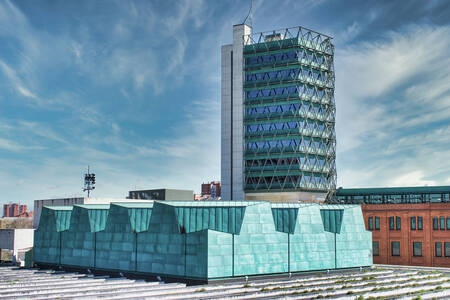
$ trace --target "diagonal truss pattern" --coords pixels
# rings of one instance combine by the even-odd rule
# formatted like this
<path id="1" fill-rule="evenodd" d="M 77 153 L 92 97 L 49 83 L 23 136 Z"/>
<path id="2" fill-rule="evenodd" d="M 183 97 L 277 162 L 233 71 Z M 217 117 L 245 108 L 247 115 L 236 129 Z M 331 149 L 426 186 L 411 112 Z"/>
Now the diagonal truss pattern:
<path id="1" fill-rule="evenodd" d="M 336 170 L 335 163 L 336 147 L 334 85 L 335 80 L 333 63 L 334 49 L 330 37 L 302 27 L 297 27 L 253 34 L 244 36 L 245 79 L 244 84 L 245 101 L 244 106 L 244 134 L 245 192 L 298 191 L 327 192 L 329 197 L 333 197 L 336 189 Z"/>

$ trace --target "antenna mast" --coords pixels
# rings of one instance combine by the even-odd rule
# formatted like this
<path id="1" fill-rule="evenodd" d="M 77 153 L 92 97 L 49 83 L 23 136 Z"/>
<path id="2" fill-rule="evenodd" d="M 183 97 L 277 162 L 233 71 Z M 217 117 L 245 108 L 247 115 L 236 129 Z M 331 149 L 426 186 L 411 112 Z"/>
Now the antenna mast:
<path id="1" fill-rule="evenodd" d="M 245 19 L 244 18 L 243 24 L 245 24 L 251 27 L 252 29 L 253 27 L 252 17 L 253 13 L 253 0 L 250 0 L 250 6 L 249 11 Z"/>
<path id="2" fill-rule="evenodd" d="M 88 167 L 88 171 L 85 175 L 84 180 L 84 185 L 83 192 L 87 191 L 88 193 L 88 197 L 89 199 L 91 189 L 92 190 L 95 189 L 95 175 L 94 173 L 90 173 L 89 164 Z"/>

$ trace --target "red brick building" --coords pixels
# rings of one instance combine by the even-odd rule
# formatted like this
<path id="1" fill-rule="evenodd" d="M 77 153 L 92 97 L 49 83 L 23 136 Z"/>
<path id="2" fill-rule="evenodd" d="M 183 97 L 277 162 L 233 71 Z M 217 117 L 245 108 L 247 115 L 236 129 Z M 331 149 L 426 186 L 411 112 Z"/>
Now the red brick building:
<path id="1" fill-rule="evenodd" d="M 450 204 L 446 203 L 425 203 L 423 204 L 363 204 L 362 208 L 367 230 L 372 230 L 373 238 L 373 261 L 377 264 L 411 265 L 422 266 L 450 267 Z"/>
<path id="2" fill-rule="evenodd" d="M 203 183 L 201 187 L 201 196 L 208 195 L 212 196 L 213 197 L 220 197 L 221 193 L 221 182 L 219 181 L 212 181 L 209 183 Z"/>
<path id="3" fill-rule="evenodd" d="M 373 263 L 378 264 L 409 265 L 420 266 L 450 267 L 450 186 L 436 187 L 388 188 L 362 189 L 338 189 L 337 198 L 340 203 L 361 203 L 366 229 L 372 231 L 373 247 Z"/>

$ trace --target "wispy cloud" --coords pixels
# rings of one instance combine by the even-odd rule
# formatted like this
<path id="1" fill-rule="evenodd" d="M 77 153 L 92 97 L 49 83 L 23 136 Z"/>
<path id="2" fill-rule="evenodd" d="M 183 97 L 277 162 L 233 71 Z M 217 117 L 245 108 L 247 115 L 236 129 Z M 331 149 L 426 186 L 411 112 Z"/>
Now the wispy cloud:
<path id="1" fill-rule="evenodd" d="M 443 183 L 445 178 L 440 178 L 440 172 L 448 167 L 440 168 L 442 161 L 450 158 L 446 147 L 450 146 L 447 123 L 441 123 L 450 119 L 450 95 L 448 85 L 444 83 L 449 74 L 450 60 L 447 53 L 450 46 L 450 26 L 441 26 L 414 25 L 405 27 L 401 31 L 389 32 L 382 39 L 372 42 L 364 42 L 336 51 L 336 64 L 337 80 L 336 85 L 338 157 L 338 166 L 341 171 L 338 176 L 340 184 L 349 185 L 362 184 L 366 185 L 419 184 Z M 426 152 L 435 153 L 431 158 Z M 364 171 L 355 171 L 362 167 Z"/>

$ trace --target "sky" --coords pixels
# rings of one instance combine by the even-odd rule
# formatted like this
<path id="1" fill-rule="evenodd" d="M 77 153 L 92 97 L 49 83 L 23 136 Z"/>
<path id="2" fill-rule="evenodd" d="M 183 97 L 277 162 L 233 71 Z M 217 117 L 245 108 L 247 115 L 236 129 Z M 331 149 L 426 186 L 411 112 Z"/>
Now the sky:
<path id="1" fill-rule="evenodd" d="M 248 12 L 250 1 L 237 0 L 135 1 L 86 1 L 0 0 L 0 204 L 18 202 L 30 205 L 36 199 L 82 196 L 83 177 L 88 165 L 98 178 L 92 196 L 125 198 L 129 190 L 157 188 L 191 189 L 199 194 L 201 182 L 220 180 L 220 46 L 232 42 L 232 25 L 242 23 Z M 407 1 L 255 0 L 253 6 L 253 33 L 301 25 L 332 36 L 335 47 L 337 161 L 338 186 L 351 187 L 450 185 L 450 1 Z"/>

